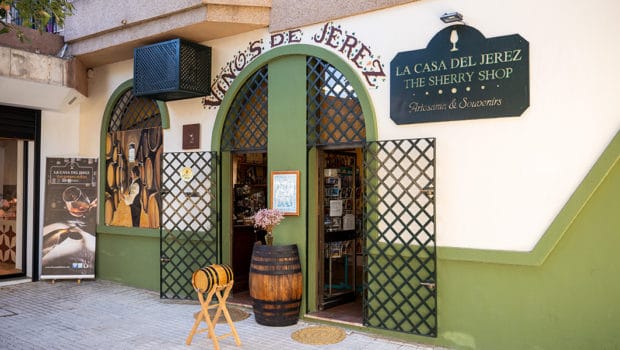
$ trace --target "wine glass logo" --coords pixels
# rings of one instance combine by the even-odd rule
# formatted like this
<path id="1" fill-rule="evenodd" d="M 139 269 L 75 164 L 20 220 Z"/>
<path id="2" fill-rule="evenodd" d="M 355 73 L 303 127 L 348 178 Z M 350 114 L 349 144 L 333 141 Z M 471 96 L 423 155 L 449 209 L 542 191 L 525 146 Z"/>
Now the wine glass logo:
<path id="1" fill-rule="evenodd" d="M 450 50 L 451 52 L 458 51 L 458 47 L 457 49 L 456 44 L 457 43 L 459 39 L 458 34 L 456 29 L 454 29 L 451 31 L 450 40 L 449 38 L 451 45 L 452 43 L 452 47 Z"/>
<path id="2" fill-rule="evenodd" d="M 92 206 L 88 197 L 82 190 L 75 186 L 71 186 L 66 188 L 63 192 L 62 197 L 68 211 L 72 216 L 77 217 L 84 217 L 89 210 Z"/>

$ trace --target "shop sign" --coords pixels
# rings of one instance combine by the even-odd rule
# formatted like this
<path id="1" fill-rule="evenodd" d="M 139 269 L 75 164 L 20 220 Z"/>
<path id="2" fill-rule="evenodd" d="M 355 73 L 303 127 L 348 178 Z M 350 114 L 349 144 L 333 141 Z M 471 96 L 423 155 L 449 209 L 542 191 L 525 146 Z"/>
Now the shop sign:
<path id="1" fill-rule="evenodd" d="M 378 88 L 379 84 L 385 81 L 386 75 L 381 57 L 375 52 L 369 44 L 365 42 L 355 33 L 351 32 L 332 22 L 327 22 L 316 31 L 307 35 L 300 28 L 271 34 L 268 38 L 260 39 L 250 42 L 243 51 L 238 51 L 221 69 L 220 73 L 216 75 L 211 87 L 211 95 L 204 97 L 201 102 L 205 108 L 218 108 L 226 93 L 236 78 L 251 62 L 262 54 L 274 48 L 287 45 L 307 43 L 320 46 L 335 51 L 353 65 L 360 73 L 370 88 Z"/>
<path id="2" fill-rule="evenodd" d="M 78 279 L 95 278 L 95 239 L 97 196 L 97 178 L 98 160 L 81 158 L 47 158 L 46 169 L 44 219 L 42 253 L 42 279 L 57 279 L 74 278 Z"/>
<path id="3" fill-rule="evenodd" d="M 453 25 L 442 30 L 433 37 L 425 49 L 402 52 L 398 53 L 391 62 L 390 71 L 390 116 L 398 124 L 516 116 L 520 115 L 529 107 L 529 42 L 517 34 L 486 39 L 476 28 L 465 25 Z"/>

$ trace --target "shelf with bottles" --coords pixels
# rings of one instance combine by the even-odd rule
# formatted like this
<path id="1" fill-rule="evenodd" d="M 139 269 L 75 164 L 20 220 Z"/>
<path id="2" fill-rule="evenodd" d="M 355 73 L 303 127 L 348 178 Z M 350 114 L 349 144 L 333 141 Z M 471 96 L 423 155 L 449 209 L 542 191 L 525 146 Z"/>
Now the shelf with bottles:
<path id="1" fill-rule="evenodd" d="M 324 170 L 324 193 L 323 200 L 324 228 L 326 233 L 330 232 L 341 231 L 355 230 L 355 193 L 353 169 L 348 167 L 343 167 L 338 169 L 330 168 Z"/>
<path id="2" fill-rule="evenodd" d="M 253 223 L 251 217 L 260 209 L 266 208 L 266 189 L 264 186 L 260 186 L 244 184 L 238 184 L 234 186 L 235 195 L 234 198 L 234 223 L 237 225 L 250 225 Z"/>
<path id="3" fill-rule="evenodd" d="M 265 186 L 267 178 L 266 175 L 266 155 L 262 153 L 249 153 L 247 154 L 242 154 L 236 155 L 235 160 L 236 171 L 235 174 L 236 179 L 235 184 L 243 184 L 261 186 Z"/>
<path id="4" fill-rule="evenodd" d="M 233 179 L 234 183 L 233 188 L 234 193 L 233 212 L 235 225 L 253 225 L 252 217 L 259 209 L 266 208 L 267 203 L 266 198 L 266 155 L 262 153 L 249 153 L 245 154 L 235 154 L 234 159 L 234 174 Z"/>

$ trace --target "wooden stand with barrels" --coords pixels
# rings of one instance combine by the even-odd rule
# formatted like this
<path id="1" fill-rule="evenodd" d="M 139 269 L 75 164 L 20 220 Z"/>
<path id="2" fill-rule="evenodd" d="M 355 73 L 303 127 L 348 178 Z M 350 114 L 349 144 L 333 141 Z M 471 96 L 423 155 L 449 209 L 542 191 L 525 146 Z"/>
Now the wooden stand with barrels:
<path id="1" fill-rule="evenodd" d="M 253 249 L 250 270 L 249 283 L 250 295 L 253 300 L 253 309 L 257 323 L 268 326 L 287 326 L 298 323 L 303 288 L 302 279 L 302 274 L 297 245 L 273 246 L 256 244 Z"/>
<path id="2" fill-rule="evenodd" d="M 219 340 L 229 336 L 233 336 L 237 347 L 241 345 L 236 329 L 226 306 L 226 302 L 234 283 L 232 270 L 229 266 L 213 264 L 195 271 L 192 276 L 192 284 L 197 294 L 201 306 L 201 310 L 195 318 L 194 324 L 186 341 L 186 345 L 190 345 L 195 334 L 208 331 L 208 336 L 213 342 L 215 350 L 219 350 Z M 216 336 L 214 329 L 222 313 L 231 329 L 231 333 L 224 334 L 220 336 Z M 213 319 L 210 318 L 208 310 L 212 308 L 217 308 Z M 202 321 L 206 321 L 207 329 L 197 329 Z M 217 299 L 217 303 L 211 304 L 214 294 Z M 204 296 L 205 292 L 207 295 L 206 299 Z"/>

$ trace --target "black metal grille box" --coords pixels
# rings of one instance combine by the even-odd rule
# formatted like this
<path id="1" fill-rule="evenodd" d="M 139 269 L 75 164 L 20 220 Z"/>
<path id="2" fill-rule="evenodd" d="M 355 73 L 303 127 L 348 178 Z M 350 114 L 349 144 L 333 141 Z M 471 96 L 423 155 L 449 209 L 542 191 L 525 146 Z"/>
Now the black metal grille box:
<path id="1" fill-rule="evenodd" d="M 175 39 L 141 47 L 134 50 L 134 96 L 144 96 L 163 101 L 167 101 L 206 96 L 211 93 L 211 48 L 206 46 L 179 39 Z"/>

